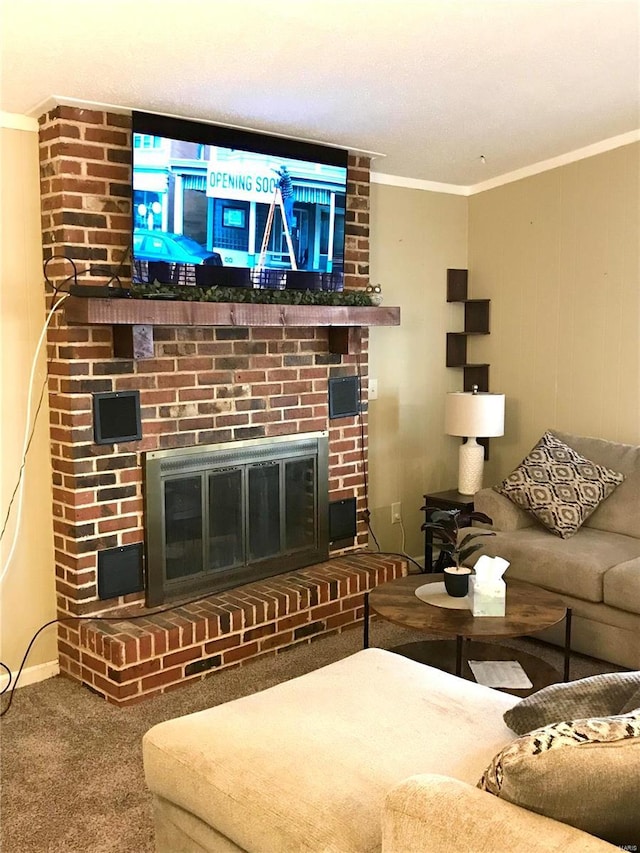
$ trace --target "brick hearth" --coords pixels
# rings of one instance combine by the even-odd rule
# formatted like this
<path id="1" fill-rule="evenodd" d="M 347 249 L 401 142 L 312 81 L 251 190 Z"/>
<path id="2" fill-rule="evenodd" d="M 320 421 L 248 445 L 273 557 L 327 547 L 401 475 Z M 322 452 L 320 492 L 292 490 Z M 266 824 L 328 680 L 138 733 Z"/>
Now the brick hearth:
<path id="1" fill-rule="evenodd" d="M 56 588 L 59 617 L 96 616 L 96 621 L 60 625 L 60 669 L 116 703 L 130 702 L 217 669 L 355 622 L 361 615 L 363 590 L 402 571 L 402 561 L 369 557 L 346 558 L 231 591 L 195 605 L 128 623 L 99 621 L 99 617 L 139 615 L 145 602 L 142 592 L 100 601 L 97 588 L 97 556 L 99 551 L 144 541 L 142 464 L 145 451 L 323 430 L 329 434 L 329 501 L 356 497 L 358 528 L 353 550 L 366 546 L 367 389 L 368 335 L 363 328 L 360 353 L 339 355 L 329 352 L 327 328 L 155 326 L 152 359 L 115 358 L 111 325 L 67 325 L 59 310 L 50 325 L 48 340 Z M 117 272 L 124 286 L 131 277 L 126 259 L 131 230 L 130 116 L 60 106 L 40 119 L 43 245 L 49 279 L 59 284 L 72 271 L 69 262 L 49 257 L 64 254 L 79 266 L 78 283 L 104 281 Z M 368 282 L 369 234 L 369 164 L 366 158 L 349 156 L 345 268 L 347 288 L 363 288 Z M 135 389 L 140 391 L 143 440 L 113 445 L 95 445 L 93 438 L 92 394 Z M 358 373 L 364 377 L 362 416 L 328 419 L 328 378 Z"/>
<path id="2" fill-rule="evenodd" d="M 251 584 L 155 615 L 106 622 L 99 619 L 61 628 L 60 646 L 67 661 L 69 674 L 112 702 L 121 705 L 133 704 L 159 692 L 170 690 L 218 670 L 238 665 L 249 659 L 276 653 L 291 646 L 353 626 L 363 618 L 363 593 L 379 584 L 406 574 L 406 561 L 398 557 L 365 554 L 344 557 Z"/>

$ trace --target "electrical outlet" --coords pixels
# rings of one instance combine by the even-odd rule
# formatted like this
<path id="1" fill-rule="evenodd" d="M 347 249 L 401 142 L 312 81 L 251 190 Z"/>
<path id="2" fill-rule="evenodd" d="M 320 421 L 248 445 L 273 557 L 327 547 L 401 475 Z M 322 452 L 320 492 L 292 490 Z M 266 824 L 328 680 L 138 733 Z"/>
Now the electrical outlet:
<path id="1" fill-rule="evenodd" d="M 378 399 L 378 383 L 377 379 L 369 378 L 368 383 L 368 398 L 370 401 Z"/>
<path id="2" fill-rule="evenodd" d="M 391 523 L 393 524 L 400 523 L 401 519 L 401 502 L 394 502 L 391 506 Z"/>

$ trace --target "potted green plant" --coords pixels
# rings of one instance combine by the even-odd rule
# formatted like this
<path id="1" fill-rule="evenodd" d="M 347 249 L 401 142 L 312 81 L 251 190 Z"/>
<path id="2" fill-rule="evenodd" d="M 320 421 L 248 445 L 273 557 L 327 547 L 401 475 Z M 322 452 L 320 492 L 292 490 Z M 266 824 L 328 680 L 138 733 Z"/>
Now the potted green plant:
<path id="1" fill-rule="evenodd" d="M 444 566 L 445 587 L 449 595 L 456 597 L 467 595 L 469 576 L 473 570 L 463 564 L 470 556 L 482 547 L 481 543 L 477 542 L 478 538 L 496 535 L 493 531 L 478 529 L 460 536 L 460 531 L 471 526 L 474 521 L 491 525 L 492 519 L 484 513 L 462 509 L 454 509 L 446 510 L 434 509 L 422 526 L 423 531 L 428 530 L 438 535 L 440 551 L 447 555 L 449 564 Z"/>

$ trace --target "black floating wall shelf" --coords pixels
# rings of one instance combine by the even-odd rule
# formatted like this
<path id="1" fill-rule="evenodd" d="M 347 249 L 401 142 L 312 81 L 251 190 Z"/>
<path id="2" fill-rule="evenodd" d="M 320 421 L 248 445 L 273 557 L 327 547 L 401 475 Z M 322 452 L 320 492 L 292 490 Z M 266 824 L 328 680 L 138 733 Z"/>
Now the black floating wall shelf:
<path id="1" fill-rule="evenodd" d="M 471 392 L 476 385 L 479 391 L 489 392 L 489 364 L 469 362 L 467 347 L 469 336 L 489 334 L 490 299 L 468 299 L 468 269 L 447 269 L 447 303 L 462 303 L 464 307 L 464 330 L 460 332 L 448 332 L 446 336 L 446 367 L 463 368 L 463 391 Z M 485 459 L 489 459 L 488 439 L 479 439 L 479 443 L 485 446 Z"/>
<path id="2" fill-rule="evenodd" d="M 490 299 L 468 299 L 468 269 L 447 269 L 447 302 L 458 302 L 464 304 L 464 331 L 447 333 L 446 367 L 463 368 L 463 391 L 471 391 L 475 384 L 480 391 L 489 391 L 489 364 L 469 363 L 467 353 L 468 336 L 489 334 L 489 317 Z"/>

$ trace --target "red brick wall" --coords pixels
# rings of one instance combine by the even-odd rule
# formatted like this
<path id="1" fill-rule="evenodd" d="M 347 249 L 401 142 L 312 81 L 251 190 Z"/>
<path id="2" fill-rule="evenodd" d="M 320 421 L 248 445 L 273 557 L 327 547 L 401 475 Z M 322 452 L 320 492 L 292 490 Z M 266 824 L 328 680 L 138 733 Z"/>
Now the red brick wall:
<path id="1" fill-rule="evenodd" d="M 97 599 L 97 551 L 144 540 L 141 454 L 149 450 L 327 429 L 329 433 L 330 501 L 356 496 L 359 515 L 357 547 L 366 544 L 364 468 L 367 456 L 367 415 L 365 402 L 361 425 L 357 417 L 328 420 L 328 377 L 367 372 L 367 333 L 363 329 L 363 348 L 359 357 L 329 354 L 326 328 L 154 328 L 154 358 L 140 361 L 113 358 L 110 326 L 66 326 L 59 310 L 51 323 L 48 339 L 54 532 L 58 607 L 61 615 L 107 613 L 123 606 L 137 610 L 144 599 L 142 593 L 102 602 Z M 131 227 L 130 117 L 125 115 L 60 106 L 40 118 L 40 142 L 43 244 L 47 276 L 57 287 L 72 271 L 70 262 L 52 257 L 63 254 L 78 266 L 78 283 L 96 283 L 117 274 L 125 286 L 131 281 L 127 254 Z M 345 267 L 346 287 L 361 288 L 368 283 L 369 235 L 369 164 L 366 158 L 349 156 Z M 127 389 L 140 389 L 143 440 L 114 446 L 93 444 L 92 393 Z M 71 670 L 72 657 L 62 643 L 61 656 L 63 669 Z M 48 286 L 48 305 L 52 299 L 52 288 Z"/>

